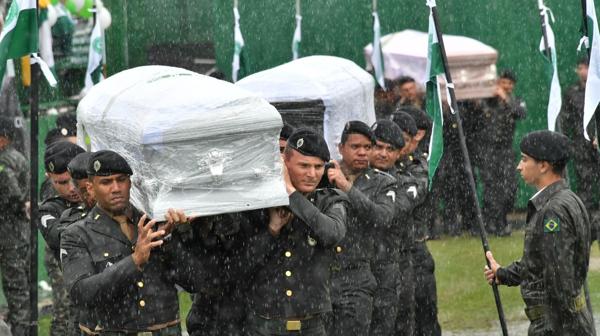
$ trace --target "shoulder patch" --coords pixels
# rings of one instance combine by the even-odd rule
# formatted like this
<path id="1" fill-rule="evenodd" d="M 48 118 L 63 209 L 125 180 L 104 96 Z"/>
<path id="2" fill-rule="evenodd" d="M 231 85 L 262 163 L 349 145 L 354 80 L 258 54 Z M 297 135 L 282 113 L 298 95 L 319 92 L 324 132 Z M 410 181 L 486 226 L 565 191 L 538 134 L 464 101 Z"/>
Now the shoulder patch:
<path id="1" fill-rule="evenodd" d="M 547 233 L 551 233 L 560 232 L 560 219 L 556 217 L 549 217 L 544 220 L 544 232 Z"/>

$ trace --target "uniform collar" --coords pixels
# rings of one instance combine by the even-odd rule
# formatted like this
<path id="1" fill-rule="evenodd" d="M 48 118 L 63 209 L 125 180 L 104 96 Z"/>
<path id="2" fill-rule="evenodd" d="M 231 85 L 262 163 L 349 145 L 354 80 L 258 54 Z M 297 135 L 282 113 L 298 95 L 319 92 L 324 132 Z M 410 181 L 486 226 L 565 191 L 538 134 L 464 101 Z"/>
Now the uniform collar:
<path id="1" fill-rule="evenodd" d="M 120 241 L 126 244 L 133 244 L 137 238 L 137 223 L 141 216 L 140 212 L 136 208 L 131 205 L 132 211 L 132 218 L 129 218 L 133 224 L 135 229 L 134 242 L 129 241 L 129 240 L 121 230 L 120 225 L 105 211 L 97 205 L 95 205 L 87 216 L 88 220 L 92 222 L 91 229 L 99 233 Z"/>
<path id="2" fill-rule="evenodd" d="M 564 179 L 561 179 L 547 186 L 534 195 L 528 202 L 538 211 L 542 208 L 553 195 L 561 190 L 568 189 L 568 185 Z"/>

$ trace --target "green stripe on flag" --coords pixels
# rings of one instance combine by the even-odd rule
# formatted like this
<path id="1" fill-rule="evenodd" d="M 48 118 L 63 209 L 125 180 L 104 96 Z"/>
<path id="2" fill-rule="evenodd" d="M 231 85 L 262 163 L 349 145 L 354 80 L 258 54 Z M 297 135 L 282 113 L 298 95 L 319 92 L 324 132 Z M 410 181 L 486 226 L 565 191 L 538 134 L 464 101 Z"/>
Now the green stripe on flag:
<path id="1" fill-rule="evenodd" d="M 19 10 L 18 1 L 13 1 L 6 18 L 6 22 L 3 29 L 0 42 L 0 82 L 4 75 L 6 68 L 6 64 L 7 60 L 21 57 L 37 51 L 38 41 L 38 36 L 37 13 L 35 8 L 29 9 Z"/>

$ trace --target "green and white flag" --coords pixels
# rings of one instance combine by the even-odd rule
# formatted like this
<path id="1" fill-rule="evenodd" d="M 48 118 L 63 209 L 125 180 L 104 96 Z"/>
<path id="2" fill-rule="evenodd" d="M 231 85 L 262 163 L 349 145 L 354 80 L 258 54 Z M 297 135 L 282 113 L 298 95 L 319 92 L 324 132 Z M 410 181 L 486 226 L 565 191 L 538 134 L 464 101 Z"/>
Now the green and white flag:
<path id="1" fill-rule="evenodd" d="M 234 7 L 234 52 L 232 66 L 232 81 L 235 83 L 241 75 L 245 74 L 245 67 L 247 66 L 245 58 L 244 48 L 245 44 L 241 31 L 239 22 L 240 18 L 239 12 L 237 7 Z"/>
<path id="2" fill-rule="evenodd" d="M 588 36 L 583 36 L 584 43 L 590 50 L 590 56 L 588 74 L 585 91 L 584 110 L 583 125 L 582 125 L 586 139 L 590 140 L 589 136 L 587 132 L 587 127 L 592 119 L 597 108 L 600 103 L 600 36 L 597 17 L 596 14 L 594 0 L 586 0 L 586 21 Z M 600 120 L 595 121 L 600 123 Z"/>
<path id="3" fill-rule="evenodd" d="M 432 8 L 436 6 L 435 0 L 427 0 L 427 4 L 430 8 L 428 35 L 428 56 L 426 72 L 426 77 L 428 80 L 426 84 L 426 109 L 433 122 L 429 147 L 429 177 L 430 187 L 437 168 L 441 160 L 443 152 L 443 115 L 441 93 L 438 76 L 440 76 L 445 79 L 445 71 L 443 57 L 438 39 L 437 37 Z M 451 107 L 450 97 L 448 94 L 448 102 Z M 448 86 L 453 85 L 448 82 Z"/>
<path id="4" fill-rule="evenodd" d="M 6 70 L 8 60 L 22 57 L 37 52 L 38 44 L 38 30 L 36 4 L 37 0 L 13 0 L 4 21 L 5 23 L 0 36 L 0 86 Z"/>
<path id="5" fill-rule="evenodd" d="M 554 23 L 554 18 L 552 13 L 549 8 L 545 6 L 542 0 L 538 0 L 538 7 L 545 23 L 545 33 L 547 38 L 548 46 L 550 53 L 550 59 L 548 59 L 545 52 L 546 48 L 544 44 L 544 37 L 542 36 L 540 43 L 540 50 L 547 64 L 547 72 L 550 83 L 550 90 L 547 111 L 547 116 L 548 130 L 555 131 L 557 120 L 562 106 L 561 90 L 557 68 L 557 62 L 555 38 L 550 22 L 549 17 L 551 17 Z"/>
<path id="6" fill-rule="evenodd" d="M 102 69 L 103 71 L 104 47 L 104 40 L 103 33 L 99 19 L 97 19 L 92 31 L 90 38 L 88 57 L 88 63 L 85 78 L 85 90 L 86 92 L 103 79 Z"/>
<path id="7" fill-rule="evenodd" d="M 380 39 L 381 41 L 380 23 L 378 14 L 375 10 L 372 14 L 373 16 L 373 30 L 374 34 L 373 41 L 373 49 L 371 57 L 371 62 L 373 66 L 375 78 L 380 87 L 385 90 L 384 70 L 384 66 L 383 57 Z"/>
<path id="8" fill-rule="evenodd" d="M 40 56 L 46 63 L 50 69 L 54 72 L 54 65 L 55 63 L 53 54 L 52 43 L 52 35 L 50 23 L 48 17 L 49 7 L 40 9 L 39 14 L 39 48 Z"/>
<path id="9" fill-rule="evenodd" d="M 295 17 L 296 21 L 296 25 L 293 37 L 292 45 L 293 59 L 294 60 L 298 59 L 300 56 L 301 36 L 301 26 L 302 16 L 297 14 Z"/>

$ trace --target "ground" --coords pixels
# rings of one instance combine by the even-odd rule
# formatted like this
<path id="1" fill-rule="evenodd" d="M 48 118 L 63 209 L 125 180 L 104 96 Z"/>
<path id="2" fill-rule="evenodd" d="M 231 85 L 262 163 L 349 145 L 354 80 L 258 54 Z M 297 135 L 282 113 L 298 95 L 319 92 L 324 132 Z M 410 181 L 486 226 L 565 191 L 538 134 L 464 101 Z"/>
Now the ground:
<path id="1" fill-rule="evenodd" d="M 479 238 L 466 237 L 450 238 L 445 237 L 441 240 L 430 241 L 429 246 L 435 260 L 438 291 L 439 319 L 445 335 L 469 335 L 474 336 L 499 335 L 499 328 L 497 314 L 492 291 L 483 278 L 483 269 L 485 262 L 481 245 Z M 523 310 L 523 305 L 518 288 L 508 288 L 501 285 L 500 292 L 510 334 L 525 334 L 527 323 Z M 517 231 L 510 237 L 489 239 L 491 248 L 497 261 L 505 265 L 521 256 L 523 244 L 523 231 Z M 595 312 L 600 312 L 600 250 L 596 242 L 592 249 L 592 257 L 590 263 L 590 271 L 588 279 L 593 307 Z M 49 318 L 46 314 L 40 319 L 39 330 L 39 336 L 48 336 Z M 183 318 L 191 306 L 188 294 L 182 294 L 180 302 Z"/>

